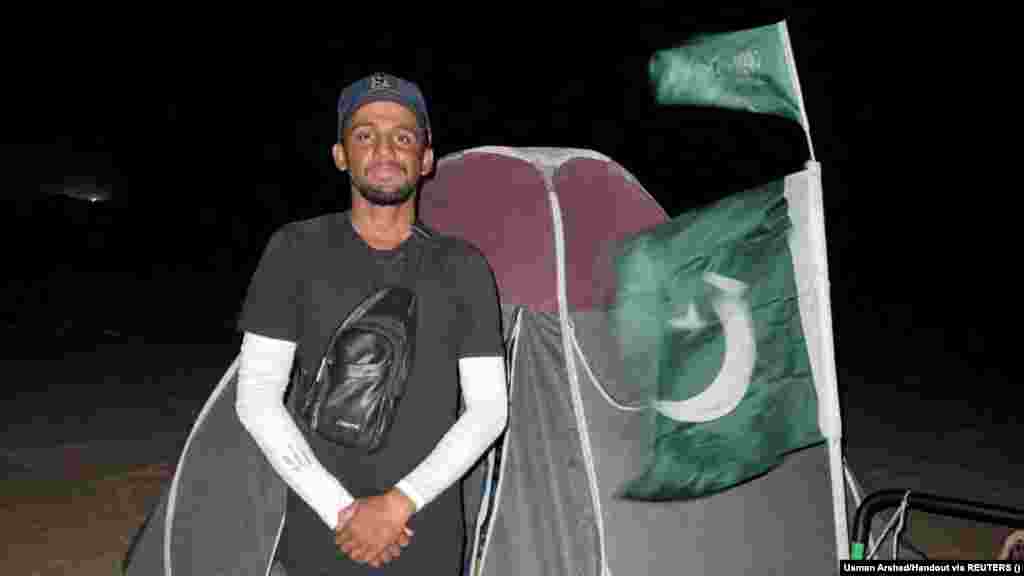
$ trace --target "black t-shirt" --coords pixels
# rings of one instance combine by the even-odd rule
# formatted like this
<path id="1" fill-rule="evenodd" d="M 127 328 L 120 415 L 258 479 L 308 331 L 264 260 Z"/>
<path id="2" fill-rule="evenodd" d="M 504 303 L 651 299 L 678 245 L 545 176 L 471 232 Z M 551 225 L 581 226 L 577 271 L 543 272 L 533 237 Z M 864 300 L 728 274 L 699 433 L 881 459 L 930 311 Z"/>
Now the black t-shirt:
<path id="1" fill-rule="evenodd" d="M 416 292 L 418 313 L 414 363 L 385 446 L 372 455 L 345 448 L 320 438 L 298 422 L 318 459 L 356 498 L 381 493 L 391 488 L 427 456 L 458 416 L 459 391 L 457 360 L 464 357 L 502 355 L 500 311 L 494 277 L 485 257 L 467 241 L 431 232 L 429 238 L 416 231 L 394 250 L 374 250 L 354 231 L 348 211 L 288 224 L 273 233 L 250 283 L 239 321 L 239 330 L 297 343 L 296 360 L 313 373 L 333 332 L 349 312 L 378 287 L 390 283 L 402 284 Z M 456 483 L 412 518 L 409 526 L 416 534 L 400 558 L 387 566 L 385 574 L 457 574 L 460 569 L 464 530 L 460 492 Z M 332 533 L 306 503 L 290 490 L 286 521 L 279 548 L 279 557 L 298 574 L 358 574 L 371 569 L 339 557 Z"/>

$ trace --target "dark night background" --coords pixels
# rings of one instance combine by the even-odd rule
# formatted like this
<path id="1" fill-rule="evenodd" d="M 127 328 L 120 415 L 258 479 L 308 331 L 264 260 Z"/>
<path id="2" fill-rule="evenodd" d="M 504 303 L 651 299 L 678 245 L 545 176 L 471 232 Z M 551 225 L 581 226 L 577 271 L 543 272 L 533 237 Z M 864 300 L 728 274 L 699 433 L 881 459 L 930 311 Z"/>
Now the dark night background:
<path id="1" fill-rule="evenodd" d="M 88 347 L 93 339 L 128 338 L 223 345 L 225 367 L 239 342 L 232 326 L 247 283 L 270 232 L 287 221 L 348 208 L 348 179 L 334 169 L 328 153 L 335 136 L 335 100 L 344 84 L 381 69 L 421 82 L 430 107 L 438 156 L 482 144 L 595 148 L 628 168 L 672 215 L 719 197 L 800 169 L 808 153 L 801 128 L 785 120 L 716 110 L 657 107 L 650 94 L 646 66 L 653 51 L 682 43 L 690 34 L 752 27 L 788 19 L 817 158 L 822 163 L 836 350 L 839 369 L 869 379 L 916 372 L 931 392 L 970 377 L 976 403 L 998 405 L 1008 384 L 998 359 L 1011 350 L 1002 328 L 1007 280 L 995 280 L 1011 231 L 985 198 L 991 187 L 970 164 L 984 145 L 959 133 L 959 114 L 925 67 L 947 62 L 949 48 L 926 22 L 837 9 L 722 9 L 652 16 L 646 21 L 577 23 L 571 37 L 524 28 L 508 37 L 429 33 L 447 48 L 424 48 L 423 35 L 351 34 L 344 25 L 335 37 L 281 28 L 275 35 L 198 25 L 163 36 L 133 32 L 129 41 L 102 35 L 60 45 L 53 68 L 25 66 L 38 73 L 8 85 L 3 133 L 5 268 L 2 320 L 6 340 L 52 347 Z M 92 204 L 46 193 L 47 187 L 90 177 L 113 192 L 112 201 Z"/>

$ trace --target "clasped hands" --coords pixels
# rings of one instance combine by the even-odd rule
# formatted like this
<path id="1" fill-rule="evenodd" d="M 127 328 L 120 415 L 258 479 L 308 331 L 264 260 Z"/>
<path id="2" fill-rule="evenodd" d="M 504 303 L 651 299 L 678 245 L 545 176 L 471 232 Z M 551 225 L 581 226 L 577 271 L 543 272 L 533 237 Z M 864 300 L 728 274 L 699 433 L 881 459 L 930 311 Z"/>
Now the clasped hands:
<path id="1" fill-rule="evenodd" d="M 363 563 L 378 568 L 392 561 L 400 556 L 402 548 L 408 545 L 413 532 L 407 526 L 408 521 L 414 511 L 414 504 L 409 498 L 395 488 L 383 494 L 359 499 L 339 511 L 337 527 L 335 531 L 335 541 L 341 552 L 357 563 Z"/>

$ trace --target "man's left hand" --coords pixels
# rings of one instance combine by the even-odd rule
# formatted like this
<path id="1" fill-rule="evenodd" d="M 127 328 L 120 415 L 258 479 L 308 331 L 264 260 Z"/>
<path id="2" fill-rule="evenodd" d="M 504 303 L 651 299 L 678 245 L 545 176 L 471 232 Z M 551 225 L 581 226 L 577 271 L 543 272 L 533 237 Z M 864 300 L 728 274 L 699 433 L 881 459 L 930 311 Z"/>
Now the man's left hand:
<path id="1" fill-rule="evenodd" d="M 336 543 L 343 552 L 354 561 L 361 563 L 368 563 L 375 567 L 382 565 L 382 558 L 386 560 L 391 558 L 394 554 L 381 555 L 390 547 L 403 540 L 407 541 L 406 525 L 414 510 L 414 504 L 409 498 L 396 489 L 391 489 L 386 494 L 359 499 L 353 515 L 336 534 Z"/>

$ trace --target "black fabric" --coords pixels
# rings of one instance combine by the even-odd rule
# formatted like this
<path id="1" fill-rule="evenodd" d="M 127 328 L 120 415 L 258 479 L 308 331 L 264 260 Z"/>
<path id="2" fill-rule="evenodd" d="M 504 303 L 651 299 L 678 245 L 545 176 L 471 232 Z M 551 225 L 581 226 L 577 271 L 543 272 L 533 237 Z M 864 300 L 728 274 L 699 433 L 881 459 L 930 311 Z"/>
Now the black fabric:
<path id="1" fill-rule="evenodd" d="M 426 457 L 457 418 L 459 394 L 457 363 L 459 357 L 502 355 L 499 303 L 493 275 L 483 255 L 468 242 L 434 233 L 430 242 L 417 232 L 395 250 L 374 250 L 354 232 L 348 212 L 285 225 L 270 239 L 248 289 L 239 322 L 240 330 L 297 342 L 297 355 L 305 369 L 313 373 L 340 321 L 376 288 L 388 284 L 404 285 L 417 295 L 416 361 L 408 379 L 403 401 L 399 404 L 386 446 L 374 454 L 341 446 L 317 436 L 299 421 L 299 426 L 320 462 L 356 497 L 379 494 L 391 488 Z M 387 566 L 386 574 L 457 574 L 460 569 L 464 534 L 460 494 L 456 484 L 415 515 L 409 524 L 416 534 L 400 558 Z M 286 523 L 277 554 L 293 574 L 348 574 L 379 573 L 338 556 L 332 533 L 308 505 L 289 490 Z M 422 258 L 418 275 L 403 281 L 402 269 L 415 255 Z M 290 391 L 288 400 L 292 404 L 296 395 Z"/>

